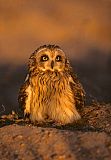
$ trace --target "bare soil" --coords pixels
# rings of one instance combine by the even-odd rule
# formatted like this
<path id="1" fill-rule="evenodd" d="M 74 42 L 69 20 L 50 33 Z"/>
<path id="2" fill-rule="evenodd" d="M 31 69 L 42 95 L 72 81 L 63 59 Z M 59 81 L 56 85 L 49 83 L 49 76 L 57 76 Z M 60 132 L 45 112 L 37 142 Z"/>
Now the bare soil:
<path id="1" fill-rule="evenodd" d="M 62 160 L 111 160 L 111 104 L 103 104 L 95 103 L 90 106 L 86 106 L 81 112 L 82 118 L 78 123 L 71 125 L 61 126 L 48 122 L 44 124 L 39 124 L 33 125 L 27 120 L 21 119 L 18 115 L 13 112 L 9 115 L 5 115 L 1 116 L 0 123 L 0 159 L 5 160 Z"/>

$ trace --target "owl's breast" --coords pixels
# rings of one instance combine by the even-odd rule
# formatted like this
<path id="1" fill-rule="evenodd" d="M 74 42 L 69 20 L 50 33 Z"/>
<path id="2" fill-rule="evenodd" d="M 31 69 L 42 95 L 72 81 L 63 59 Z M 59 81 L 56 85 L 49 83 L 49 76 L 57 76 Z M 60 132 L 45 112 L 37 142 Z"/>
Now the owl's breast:
<path id="1" fill-rule="evenodd" d="M 49 72 L 47 74 L 39 75 L 35 77 L 33 77 L 32 82 L 34 95 L 38 98 L 36 99 L 41 99 L 43 101 L 45 101 L 47 98 L 49 102 L 50 100 L 51 99 L 55 97 L 61 96 L 61 94 L 64 94 L 69 86 L 68 77 L 62 74 L 54 73 L 53 74 Z"/>

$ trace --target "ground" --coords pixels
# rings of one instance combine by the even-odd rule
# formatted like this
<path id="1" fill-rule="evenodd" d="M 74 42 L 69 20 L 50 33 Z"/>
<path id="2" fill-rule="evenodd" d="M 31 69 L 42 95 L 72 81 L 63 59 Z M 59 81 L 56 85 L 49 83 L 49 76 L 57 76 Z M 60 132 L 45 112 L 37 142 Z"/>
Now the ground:
<path id="1" fill-rule="evenodd" d="M 111 158 L 111 104 L 104 104 L 94 103 L 90 106 L 86 106 L 81 112 L 82 118 L 78 123 L 71 125 L 64 126 L 60 126 L 53 124 L 49 123 L 43 124 L 38 124 L 34 125 L 29 122 L 18 117 L 18 115 L 13 112 L 9 115 L 5 115 L 1 116 L 0 123 L 0 159 L 5 160 L 62 160 L 110 160 Z"/>

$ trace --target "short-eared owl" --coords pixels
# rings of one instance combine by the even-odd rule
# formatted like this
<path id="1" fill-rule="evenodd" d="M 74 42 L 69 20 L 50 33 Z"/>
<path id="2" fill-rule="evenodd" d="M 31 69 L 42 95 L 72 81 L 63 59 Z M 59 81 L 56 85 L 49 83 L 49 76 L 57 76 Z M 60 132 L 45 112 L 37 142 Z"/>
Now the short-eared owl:
<path id="1" fill-rule="evenodd" d="M 28 72 L 29 72 L 26 78 L 24 83 L 20 89 L 19 96 L 18 98 L 20 107 L 22 107 L 24 111 L 24 116 L 29 115 L 30 120 L 33 122 L 43 122 L 47 120 L 45 119 L 48 119 L 61 124 L 65 124 L 72 123 L 80 119 L 81 117 L 77 110 L 79 106 L 80 107 L 84 106 L 84 91 L 82 86 L 79 82 L 76 75 L 72 73 L 72 69 L 63 51 L 59 46 L 53 45 L 45 45 L 40 47 L 30 56 L 28 64 Z"/>

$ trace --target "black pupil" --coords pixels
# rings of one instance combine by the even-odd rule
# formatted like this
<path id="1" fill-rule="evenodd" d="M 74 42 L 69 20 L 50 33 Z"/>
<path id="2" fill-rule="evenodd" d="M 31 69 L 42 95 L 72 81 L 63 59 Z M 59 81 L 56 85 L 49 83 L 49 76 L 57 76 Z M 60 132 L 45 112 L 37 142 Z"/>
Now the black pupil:
<path id="1" fill-rule="evenodd" d="M 62 57 L 58 55 L 56 58 L 56 61 L 59 61 L 57 62 L 62 61 Z"/>
<path id="2" fill-rule="evenodd" d="M 41 58 L 41 61 L 46 61 L 50 58 L 46 55 L 43 55 Z"/>

